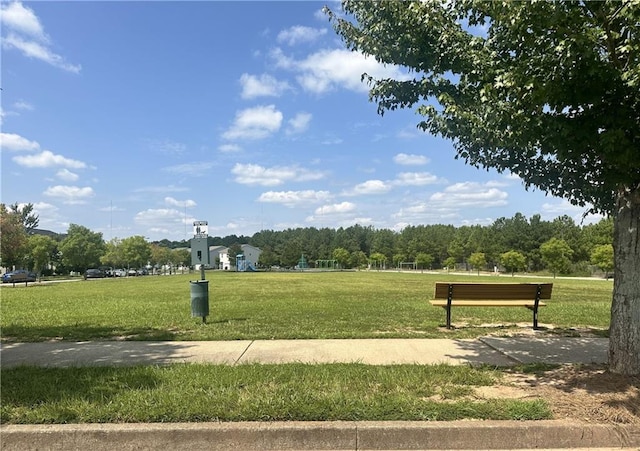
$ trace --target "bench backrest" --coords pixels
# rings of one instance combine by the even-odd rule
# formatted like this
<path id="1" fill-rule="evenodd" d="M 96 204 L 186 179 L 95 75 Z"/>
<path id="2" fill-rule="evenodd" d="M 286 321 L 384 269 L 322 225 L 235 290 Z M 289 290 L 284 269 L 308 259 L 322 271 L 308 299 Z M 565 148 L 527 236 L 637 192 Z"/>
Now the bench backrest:
<path id="1" fill-rule="evenodd" d="M 436 283 L 434 299 L 448 299 L 450 294 L 449 290 L 451 289 L 451 299 L 456 300 L 534 300 L 540 287 L 540 293 L 538 299 L 550 299 L 553 283 L 543 283 L 539 284 L 531 283 L 512 284 L 480 283 Z"/>

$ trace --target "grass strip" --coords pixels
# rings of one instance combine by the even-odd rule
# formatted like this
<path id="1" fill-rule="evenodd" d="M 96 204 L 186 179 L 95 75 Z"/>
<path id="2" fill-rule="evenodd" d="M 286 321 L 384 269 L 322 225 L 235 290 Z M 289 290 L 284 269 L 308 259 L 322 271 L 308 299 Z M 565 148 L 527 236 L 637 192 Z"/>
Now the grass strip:
<path id="1" fill-rule="evenodd" d="M 495 369 L 440 365 L 408 365 L 374 366 L 359 364 L 290 364 L 276 365 L 254 364 L 234 366 L 195 364 L 180 364 L 164 367 L 145 366 L 110 368 L 99 367 L 63 368 L 20 367 L 1 371 L 0 389 L 1 395 L 0 418 L 3 423 L 21 424 L 151 422 L 244 421 L 411 420 L 456 420 L 460 419 L 525 420 L 549 419 L 552 415 L 545 400 L 478 399 L 474 395 L 474 387 L 493 385 L 501 379 L 501 373 Z"/>

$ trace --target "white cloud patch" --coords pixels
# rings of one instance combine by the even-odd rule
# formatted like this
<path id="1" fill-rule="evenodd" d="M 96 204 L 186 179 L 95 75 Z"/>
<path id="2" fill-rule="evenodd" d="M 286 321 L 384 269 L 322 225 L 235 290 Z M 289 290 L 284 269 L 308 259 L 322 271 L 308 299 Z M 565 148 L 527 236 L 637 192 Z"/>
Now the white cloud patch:
<path id="1" fill-rule="evenodd" d="M 333 196 L 327 191 L 302 190 L 304 191 L 269 191 L 261 194 L 258 200 L 259 202 L 270 203 L 277 203 L 282 204 L 288 207 L 304 206 L 315 203 L 325 202 Z"/>
<path id="2" fill-rule="evenodd" d="M 51 151 L 46 150 L 34 155 L 17 156 L 12 159 L 19 165 L 31 168 L 43 168 L 59 166 L 75 169 L 83 169 L 87 165 L 83 162 L 52 153 Z"/>
<path id="3" fill-rule="evenodd" d="M 79 179 L 79 175 L 68 170 L 68 169 L 64 168 L 57 171 L 56 176 L 58 178 L 63 181 L 68 182 L 74 182 L 78 180 Z"/>
<path id="4" fill-rule="evenodd" d="M 313 171 L 295 166 L 279 166 L 268 168 L 253 164 L 243 164 L 237 163 L 232 169 L 232 174 L 236 175 L 235 180 L 238 183 L 248 185 L 275 186 L 280 185 L 288 181 L 302 182 L 307 181 L 320 180 L 326 176 L 323 172 Z"/>
<path id="5" fill-rule="evenodd" d="M 50 47 L 51 43 L 49 36 L 45 33 L 42 25 L 32 9 L 25 7 L 20 1 L 15 1 L 8 3 L 2 3 L 0 18 L 4 28 L 8 30 L 8 34 L 2 36 L 2 46 L 6 49 L 14 48 L 22 52 L 24 56 L 40 60 L 60 69 L 74 73 L 79 73 L 81 69 L 80 65 L 71 64 L 65 61 L 64 57 L 53 52 Z"/>
<path id="6" fill-rule="evenodd" d="M 361 92 L 368 92 L 368 85 L 360 80 L 364 72 L 377 78 L 407 79 L 407 74 L 402 72 L 397 66 L 384 66 L 371 57 L 365 57 L 360 53 L 342 49 L 322 50 L 310 55 L 306 59 L 297 60 L 284 54 L 281 49 L 276 49 L 270 54 L 279 68 L 290 70 L 298 73 L 297 80 L 304 90 L 318 94 L 340 88 Z"/>
<path id="7" fill-rule="evenodd" d="M 222 136 L 225 140 L 235 140 L 240 139 L 253 140 L 266 138 L 280 129 L 282 123 L 283 117 L 282 113 L 276 109 L 274 105 L 268 105 L 266 106 L 259 106 L 243 110 L 238 112 L 232 125 Z"/>
<path id="8" fill-rule="evenodd" d="M 390 191 L 392 187 L 389 183 L 379 180 L 369 180 L 357 185 L 351 190 L 344 193 L 346 195 L 369 195 L 384 194 Z"/>
<path id="9" fill-rule="evenodd" d="M 158 227 L 162 229 L 175 229 L 176 226 L 184 226 L 185 220 L 183 212 L 175 209 L 168 208 L 166 209 L 148 209 L 137 213 L 134 218 L 134 222 L 139 225 Z"/>
<path id="10" fill-rule="evenodd" d="M 293 118 L 288 121 L 288 126 L 286 132 L 288 135 L 299 134 L 305 132 L 308 128 L 310 122 L 312 118 L 312 114 L 304 112 L 299 112 Z"/>
<path id="11" fill-rule="evenodd" d="M 218 147 L 218 150 L 223 153 L 233 153 L 238 152 L 242 150 L 242 147 L 238 145 L 234 144 L 223 144 Z"/>
<path id="12" fill-rule="evenodd" d="M 35 38 L 43 42 L 48 42 L 49 38 L 47 37 L 41 24 L 38 18 L 30 8 L 24 7 L 20 1 L 16 1 L 9 3 L 3 3 L 0 17 L 3 24 L 8 28 L 13 30 Z"/>
<path id="13" fill-rule="evenodd" d="M 170 197 L 165 197 L 164 200 L 165 204 L 169 206 L 179 207 L 186 208 L 192 208 L 198 205 L 196 202 L 190 199 L 183 200 L 183 201 L 175 199 L 176 198 Z"/>
<path id="14" fill-rule="evenodd" d="M 428 164 L 430 160 L 426 156 L 420 155 L 400 153 L 393 157 L 393 161 L 397 164 L 402 165 L 409 165 L 413 166 L 418 165 L 424 165 Z"/>
<path id="15" fill-rule="evenodd" d="M 287 90 L 291 88 L 287 82 L 279 81 L 274 77 L 268 74 L 264 74 L 257 76 L 244 73 L 239 80 L 242 88 L 241 95 L 242 99 L 251 99 L 259 97 L 279 97 Z"/>
<path id="16" fill-rule="evenodd" d="M 346 201 L 338 204 L 325 205 L 317 208 L 314 213 L 316 215 L 331 215 L 351 213 L 356 209 L 356 204 Z"/>
<path id="17" fill-rule="evenodd" d="M 83 204 L 87 202 L 87 200 L 95 195 L 94 190 L 90 187 L 82 187 L 58 185 L 56 186 L 48 187 L 43 193 L 45 196 L 55 198 L 60 200 L 66 204 Z"/>
<path id="18" fill-rule="evenodd" d="M 33 111 L 34 107 L 30 104 L 22 100 L 19 100 L 13 104 L 14 108 L 25 111 Z"/>
<path id="19" fill-rule="evenodd" d="M 448 187 L 442 192 L 435 193 L 429 198 L 430 203 L 449 206 L 453 208 L 468 207 L 475 207 L 482 208 L 503 206 L 507 204 L 508 193 L 495 187 L 489 186 L 475 182 L 464 182 L 457 183 Z"/>
<path id="20" fill-rule="evenodd" d="M 302 43 L 307 43 L 315 41 L 326 34 L 327 30 L 324 28 L 314 28 L 303 26 L 294 26 L 280 32 L 277 37 L 277 42 L 293 46 Z"/>
<path id="21" fill-rule="evenodd" d="M 427 172 L 404 172 L 398 174 L 396 180 L 393 181 L 394 185 L 403 186 L 423 186 L 443 182 L 440 178 L 434 175 Z"/>
<path id="22" fill-rule="evenodd" d="M 40 145 L 35 141 L 31 141 L 17 134 L 9 133 L 0 133 L 0 146 L 2 150 L 17 151 L 36 151 L 40 150 Z"/>

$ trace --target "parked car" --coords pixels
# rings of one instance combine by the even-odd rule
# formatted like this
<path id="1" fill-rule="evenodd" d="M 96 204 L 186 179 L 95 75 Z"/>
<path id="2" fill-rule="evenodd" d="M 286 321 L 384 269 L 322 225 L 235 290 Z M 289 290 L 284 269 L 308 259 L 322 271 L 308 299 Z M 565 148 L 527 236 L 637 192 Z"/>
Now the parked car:
<path id="1" fill-rule="evenodd" d="M 94 278 L 103 278 L 105 277 L 105 273 L 99 269 L 87 269 L 85 272 L 84 277 L 85 279 Z"/>
<path id="2" fill-rule="evenodd" d="M 2 277 L 2 282 L 5 283 L 28 282 L 36 282 L 37 276 L 35 273 L 24 270 L 16 270 L 11 272 L 5 273 Z"/>
<path id="3" fill-rule="evenodd" d="M 138 276 L 138 271 L 135 269 L 129 269 L 127 273 L 127 276 Z"/>
<path id="4" fill-rule="evenodd" d="M 113 276 L 116 277 L 125 277 L 127 276 L 127 272 L 125 270 L 121 269 L 114 269 L 112 272 Z"/>

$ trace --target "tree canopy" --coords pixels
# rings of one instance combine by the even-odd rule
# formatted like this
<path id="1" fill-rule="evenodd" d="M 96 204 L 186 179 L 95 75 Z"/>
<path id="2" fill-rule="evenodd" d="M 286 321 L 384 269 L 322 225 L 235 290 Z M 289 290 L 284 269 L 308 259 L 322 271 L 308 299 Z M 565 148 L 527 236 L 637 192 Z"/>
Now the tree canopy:
<path id="1" fill-rule="evenodd" d="M 640 0 L 499 2 L 478 0 L 388 1 L 375 2 L 346 0 L 341 3 L 346 16 L 326 10 L 346 46 L 380 62 L 407 68 L 407 79 L 378 79 L 363 73 L 370 86 L 370 99 L 378 104 L 379 113 L 412 106 L 423 117 L 418 126 L 423 130 L 452 140 L 457 157 L 474 166 L 509 171 L 519 176 L 527 187 L 534 186 L 576 204 L 613 215 L 615 268 L 610 337 L 609 360 L 612 371 L 627 374 L 640 374 L 640 260 Z"/>
<path id="2" fill-rule="evenodd" d="M 640 183 L 640 26 L 639 1 L 576 2 L 501 2 L 464 0 L 460 1 L 396 2 L 345 1 L 342 6 L 356 21 L 342 19 L 330 13 L 336 29 L 349 48 L 375 57 L 379 62 L 406 67 L 410 76 L 408 80 L 379 79 L 363 74 L 371 86 L 370 98 L 377 103 L 379 112 L 415 106 L 424 119 L 417 125 L 424 130 L 453 140 L 458 157 L 475 166 L 509 171 L 521 177 L 528 186 L 532 185 L 581 205 L 592 204 L 597 211 L 613 212 L 616 192 L 622 187 L 637 187 Z"/>

